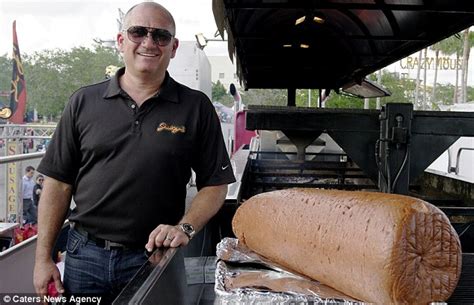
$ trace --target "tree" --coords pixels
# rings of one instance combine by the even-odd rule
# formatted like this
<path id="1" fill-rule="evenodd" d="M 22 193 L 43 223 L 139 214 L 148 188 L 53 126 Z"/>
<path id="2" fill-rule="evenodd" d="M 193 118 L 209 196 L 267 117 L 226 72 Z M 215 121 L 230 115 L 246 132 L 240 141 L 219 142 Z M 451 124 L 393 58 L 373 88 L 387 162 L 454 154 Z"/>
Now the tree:
<path id="1" fill-rule="evenodd" d="M 227 91 L 223 84 L 218 80 L 216 83 L 212 83 L 212 101 L 215 102 L 219 102 L 228 107 L 232 107 L 234 102 L 234 100 L 232 96 Z"/>
<path id="2" fill-rule="evenodd" d="M 409 103 L 414 101 L 416 87 L 416 83 L 413 79 L 405 78 L 401 78 L 398 73 L 391 73 L 386 70 L 382 71 L 381 84 L 388 89 L 391 93 L 391 95 L 387 97 L 381 98 L 381 104 L 384 105 L 387 103 Z"/>
<path id="3" fill-rule="evenodd" d="M 433 110 L 439 110 L 439 105 L 452 105 L 453 103 L 453 99 L 452 99 L 454 92 L 455 86 L 451 84 L 445 85 L 441 85 L 440 83 L 437 87 L 437 102 L 433 104 Z"/>
<path id="4" fill-rule="evenodd" d="M 122 66 L 121 59 L 114 50 L 100 46 L 95 46 L 93 50 L 85 47 L 74 48 L 68 51 L 58 49 L 36 52 L 32 55 L 22 54 L 22 57 L 27 87 L 27 107 L 29 111 L 36 109 L 40 115 L 50 118 L 54 118 L 60 115 L 71 94 L 80 87 L 103 80 L 106 67 L 110 65 Z M 1 68 L 6 65 L 9 72 L 5 73 L 9 77 L 7 90 L 10 90 L 9 85 L 11 78 L 11 71 L 12 67 L 11 60 L 3 56 L 0 61 Z M 5 90 L 6 82 L 4 73 L 2 73 L 0 80 L 0 90 Z M 5 64 L 5 60 L 10 63 Z"/>
<path id="5" fill-rule="evenodd" d="M 423 105 L 420 105 L 419 99 L 420 93 L 419 95 L 420 87 L 420 79 L 421 67 L 422 55 L 422 51 L 420 50 L 418 54 L 418 60 L 416 78 L 415 83 L 416 85 L 413 103 L 414 104 L 414 108 L 416 109 L 421 108 L 419 107 Z"/>
<path id="6" fill-rule="evenodd" d="M 331 92 L 328 98 L 325 103 L 325 108 L 358 108 L 362 109 L 364 105 L 364 100 L 360 98 L 345 94 L 338 94 L 335 92 L 331 91 Z"/>
<path id="7" fill-rule="evenodd" d="M 283 106 L 287 106 L 287 90 L 281 89 L 248 89 L 250 90 L 241 92 L 242 101 L 246 105 L 262 105 Z"/>
<path id="8" fill-rule="evenodd" d="M 470 32 L 469 28 L 467 28 L 463 33 L 463 45 L 462 58 L 463 58 L 462 62 L 461 89 L 461 99 L 462 103 L 466 103 L 468 99 L 467 96 L 468 66 L 470 54 L 470 50 L 473 46 L 474 42 L 474 34 Z"/>
<path id="9" fill-rule="evenodd" d="M 459 34 L 454 34 L 456 35 L 451 36 L 440 42 L 440 49 L 443 54 L 450 56 L 454 54 L 456 55 L 456 59 L 455 84 L 453 90 L 453 97 L 452 99 L 453 103 L 458 103 L 457 99 L 458 85 L 459 81 L 458 80 L 458 75 L 459 65 L 458 65 L 461 49 L 462 51 L 462 45 L 461 43 Z"/>
<path id="10" fill-rule="evenodd" d="M 393 102 L 400 103 L 409 103 L 414 99 L 415 85 L 415 81 L 407 78 L 400 78 L 398 73 L 391 73 L 384 70 L 375 74 L 368 75 L 368 79 L 379 83 L 391 92 L 391 96 L 380 98 L 379 101 L 380 105 L 379 106 L 376 98 L 369 99 L 369 109 L 377 109 L 387 103 Z M 357 108 L 361 109 L 364 108 L 364 99 L 344 94 L 337 94 L 332 92 L 326 102 L 326 108 Z"/>
<path id="11" fill-rule="evenodd" d="M 215 84 L 213 81 L 212 86 L 212 97 L 213 101 L 217 101 L 222 97 L 228 94 L 225 88 L 219 79 Z"/>
<path id="12" fill-rule="evenodd" d="M 436 93 L 437 87 L 438 71 L 440 66 L 439 55 L 441 53 L 449 56 L 457 52 L 459 42 L 458 38 L 454 35 L 443 40 L 438 42 L 431 46 L 431 49 L 435 51 L 435 71 L 432 92 L 431 100 L 433 106 L 439 102 Z M 457 78 L 457 71 L 456 76 Z"/>
<path id="13" fill-rule="evenodd" d="M 287 105 L 287 90 L 281 89 L 250 89 L 246 91 L 239 91 L 242 101 L 244 105 L 258 105 L 279 106 L 283 106 Z M 212 84 L 212 97 L 213 101 L 219 102 L 229 107 L 233 105 L 234 101 L 230 94 L 229 94 L 221 82 L 218 80 L 217 82 Z"/>
<path id="14" fill-rule="evenodd" d="M 436 97 L 436 90 L 438 74 L 438 70 L 439 54 L 441 49 L 440 42 L 434 44 L 430 47 L 434 52 L 435 50 L 435 67 L 433 84 L 431 98 L 432 104 L 434 104 L 437 102 Z"/>
<path id="15" fill-rule="evenodd" d="M 6 55 L 2 56 L 0 56 L 0 71 L 2 71 L 2 73 L 0 73 L 0 91 L 9 91 L 11 90 L 12 68 L 12 60 L 8 59 Z M 9 104 L 9 97 L 7 96 L 0 96 L 0 104 L 2 104 L 6 106 Z"/>
<path id="16" fill-rule="evenodd" d="M 27 104 L 28 110 L 36 109 L 40 115 L 48 117 L 52 119 L 59 115 L 62 112 L 70 94 L 75 90 L 68 81 L 69 77 L 65 73 L 66 69 L 64 65 L 59 62 L 59 58 L 66 57 L 65 51 L 59 50 L 45 50 L 40 53 L 36 53 L 31 56 L 25 56 L 24 65 L 25 75 L 27 87 Z"/>
<path id="17" fill-rule="evenodd" d="M 427 72 L 428 68 L 427 55 L 427 48 L 425 48 L 423 53 L 424 59 L 424 65 L 423 86 L 423 91 L 422 108 L 423 110 L 427 110 L 428 109 L 427 92 L 427 85 L 426 87 L 427 79 Z"/>
<path id="18" fill-rule="evenodd" d="M 317 89 L 298 89 L 296 92 L 296 106 L 305 107 L 317 107 L 319 96 L 319 90 Z M 311 100 L 311 105 L 309 105 L 309 100 Z"/>

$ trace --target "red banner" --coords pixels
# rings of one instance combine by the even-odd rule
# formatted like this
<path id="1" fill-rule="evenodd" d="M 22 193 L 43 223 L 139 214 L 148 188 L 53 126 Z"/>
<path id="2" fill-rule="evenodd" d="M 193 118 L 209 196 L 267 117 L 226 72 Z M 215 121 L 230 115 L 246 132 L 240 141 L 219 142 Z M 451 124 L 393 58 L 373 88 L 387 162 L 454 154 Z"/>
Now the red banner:
<path id="1" fill-rule="evenodd" d="M 13 69 L 11 86 L 10 101 L 10 108 L 13 113 L 9 120 L 15 124 L 20 124 L 24 123 L 24 118 L 26 106 L 26 84 L 23 71 L 23 67 L 21 61 L 20 53 L 16 31 L 16 20 L 13 23 Z"/>

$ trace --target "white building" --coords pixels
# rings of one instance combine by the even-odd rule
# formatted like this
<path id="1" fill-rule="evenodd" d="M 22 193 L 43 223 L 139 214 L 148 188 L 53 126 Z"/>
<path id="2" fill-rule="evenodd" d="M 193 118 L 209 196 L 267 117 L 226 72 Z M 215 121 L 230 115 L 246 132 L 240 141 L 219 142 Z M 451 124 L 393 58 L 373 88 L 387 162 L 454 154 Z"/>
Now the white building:
<path id="1" fill-rule="evenodd" d="M 241 88 L 240 83 L 236 71 L 236 67 L 231 61 L 228 56 L 207 56 L 211 64 L 212 69 L 211 78 L 213 83 L 217 83 L 217 80 L 221 82 L 228 91 L 229 86 L 232 82 L 237 88 Z"/>

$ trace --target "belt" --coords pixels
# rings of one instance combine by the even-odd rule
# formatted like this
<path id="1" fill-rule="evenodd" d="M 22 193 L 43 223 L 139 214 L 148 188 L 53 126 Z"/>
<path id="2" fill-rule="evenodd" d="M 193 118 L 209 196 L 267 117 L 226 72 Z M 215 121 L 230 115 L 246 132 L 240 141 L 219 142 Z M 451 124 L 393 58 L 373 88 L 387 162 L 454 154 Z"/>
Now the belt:
<path id="1" fill-rule="evenodd" d="M 144 248 L 144 245 L 141 245 L 129 243 L 121 243 L 115 242 L 97 237 L 89 233 L 83 228 L 81 224 L 73 222 L 72 224 L 71 222 L 71 228 L 74 228 L 77 232 L 85 237 L 89 240 L 92 241 L 98 246 L 107 250 L 116 249 L 121 249 L 126 250 L 131 249 L 135 250 Z"/>

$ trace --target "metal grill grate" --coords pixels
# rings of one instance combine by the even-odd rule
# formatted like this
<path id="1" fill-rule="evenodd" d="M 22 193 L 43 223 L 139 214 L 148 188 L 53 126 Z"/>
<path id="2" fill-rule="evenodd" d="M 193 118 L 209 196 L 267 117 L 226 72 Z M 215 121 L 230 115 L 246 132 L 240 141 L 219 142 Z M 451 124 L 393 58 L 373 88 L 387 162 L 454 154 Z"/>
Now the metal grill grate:
<path id="1" fill-rule="evenodd" d="M 453 294 L 448 301 L 447 301 L 449 305 L 454 304 L 474 304 L 474 253 L 464 253 L 463 256 L 462 268 L 460 280 Z"/>

